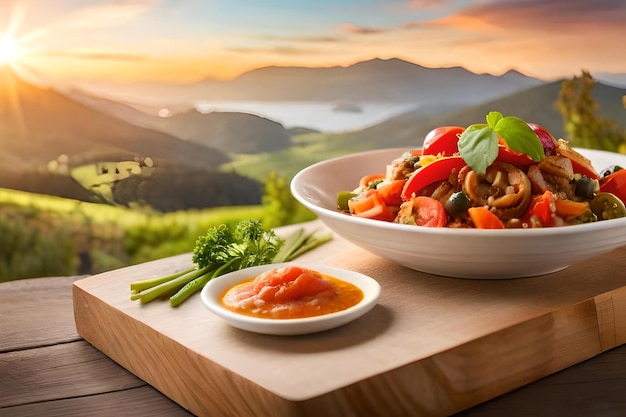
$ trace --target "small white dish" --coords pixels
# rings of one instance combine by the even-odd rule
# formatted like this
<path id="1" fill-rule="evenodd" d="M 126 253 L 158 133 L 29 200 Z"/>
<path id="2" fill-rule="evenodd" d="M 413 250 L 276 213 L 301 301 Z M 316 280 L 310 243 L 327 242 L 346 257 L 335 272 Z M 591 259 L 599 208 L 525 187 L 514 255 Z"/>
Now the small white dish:
<path id="1" fill-rule="evenodd" d="M 341 326 L 359 318 L 375 306 L 381 294 L 381 288 L 379 283 L 371 277 L 357 272 L 324 265 L 295 263 L 296 262 L 265 265 L 243 269 L 223 275 L 210 281 L 201 291 L 201 298 L 206 307 L 213 313 L 224 320 L 233 327 L 252 332 L 273 335 L 299 335 L 319 332 Z M 359 303 L 344 310 L 315 317 L 288 319 L 267 319 L 248 316 L 231 311 L 223 307 L 219 302 L 219 298 L 227 288 L 246 279 L 253 278 L 266 271 L 283 267 L 288 265 L 295 265 L 320 272 L 350 283 L 358 287 L 363 291 L 364 297 Z"/>

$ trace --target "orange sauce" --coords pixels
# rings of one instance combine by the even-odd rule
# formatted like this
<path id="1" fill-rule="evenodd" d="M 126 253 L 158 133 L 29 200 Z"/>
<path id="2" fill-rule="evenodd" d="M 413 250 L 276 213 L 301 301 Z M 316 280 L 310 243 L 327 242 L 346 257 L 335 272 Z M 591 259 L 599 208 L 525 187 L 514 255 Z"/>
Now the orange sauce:
<path id="1" fill-rule="evenodd" d="M 334 277 L 312 270 L 295 266 L 289 266 L 268 271 L 256 277 L 245 280 L 230 287 L 223 292 L 220 298 L 220 303 L 229 310 L 242 314 L 255 317 L 277 319 L 287 319 L 313 317 L 344 310 L 356 304 L 362 300 L 364 295 L 361 289 L 352 284 Z"/>

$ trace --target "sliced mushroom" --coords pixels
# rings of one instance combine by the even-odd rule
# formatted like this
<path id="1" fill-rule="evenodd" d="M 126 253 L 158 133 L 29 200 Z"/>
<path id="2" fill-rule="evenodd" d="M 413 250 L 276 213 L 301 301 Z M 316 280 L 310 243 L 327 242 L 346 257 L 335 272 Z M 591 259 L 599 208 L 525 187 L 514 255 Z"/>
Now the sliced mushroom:
<path id="1" fill-rule="evenodd" d="M 487 168 L 486 173 L 480 175 L 471 170 L 466 173 L 463 182 L 463 190 L 470 198 L 475 206 L 487 206 L 503 220 L 521 217 L 528 208 L 531 198 L 531 185 L 526 173 L 512 165 L 504 163 L 496 163 Z"/>

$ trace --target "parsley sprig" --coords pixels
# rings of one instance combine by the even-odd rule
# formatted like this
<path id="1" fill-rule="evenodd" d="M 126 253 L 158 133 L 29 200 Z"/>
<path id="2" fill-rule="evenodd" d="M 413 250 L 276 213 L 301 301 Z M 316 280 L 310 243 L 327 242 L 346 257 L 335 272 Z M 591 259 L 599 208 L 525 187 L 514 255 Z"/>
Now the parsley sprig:
<path id="1" fill-rule="evenodd" d="M 491 111 L 486 117 L 486 124 L 475 124 L 468 127 L 461 135 L 458 142 L 459 152 L 464 161 L 476 172 L 480 174 L 485 173 L 487 168 L 494 162 L 498 154 L 498 145 L 500 137 L 509 149 L 525 154 L 537 162 L 541 161 L 545 156 L 543 147 L 539 138 L 528 124 L 520 118 L 513 116 L 504 117 L 500 112 Z"/>

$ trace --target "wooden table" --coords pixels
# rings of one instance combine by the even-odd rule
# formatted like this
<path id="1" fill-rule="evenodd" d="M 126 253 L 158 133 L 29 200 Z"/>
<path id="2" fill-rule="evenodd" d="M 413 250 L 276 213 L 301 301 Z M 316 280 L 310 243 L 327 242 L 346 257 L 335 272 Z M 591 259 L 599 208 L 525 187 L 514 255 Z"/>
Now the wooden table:
<path id="1" fill-rule="evenodd" d="M 0 416 L 151 416 L 190 416 L 187 411 L 110 359 L 79 336 L 74 322 L 72 298 L 72 283 L 81 277 L 59 277 L 22 280 L 0 284 L 0 412 Z M 459 416 L 552 416 L 557 415 L 580 416 L 626 416 L 626 345 L 622 345 L 583 362 L 511 392 L 457 414 Z"/>

